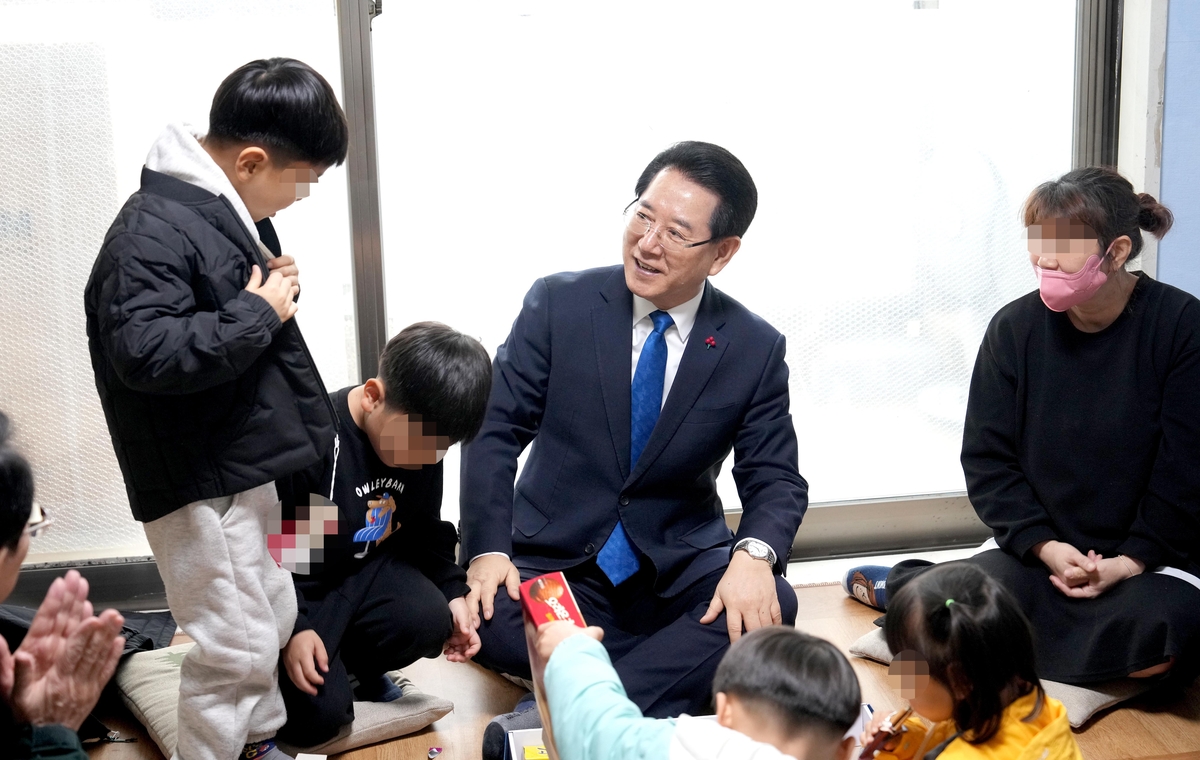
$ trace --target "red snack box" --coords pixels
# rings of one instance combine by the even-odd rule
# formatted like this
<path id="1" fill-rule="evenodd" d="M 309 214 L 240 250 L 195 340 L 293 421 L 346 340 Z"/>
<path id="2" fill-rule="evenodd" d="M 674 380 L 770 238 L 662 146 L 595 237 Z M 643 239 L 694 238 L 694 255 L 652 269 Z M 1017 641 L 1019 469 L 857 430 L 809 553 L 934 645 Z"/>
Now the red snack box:
<path id="1" fill-rule="evenodd" d="M 558 760 L 558 755 L 554 742 L 543 677 L 546 664 L 538 655 L 536 645 L 536 629 L 549 622 L 568 621 L 581 628 L 587 627 L 565 577 L 560 571 L 536 577 L 521 584 L 520 591 L 528 650 L 538 708 L 542 723 L 543 743 L 551 760 Z"/>
<path id="2" fill-rule="evenodd" d="M 576 601 L 562 572 L 555 572 L 534 578 L 521 584 L 520 589 L 521 603 L 524 612 L 536 627 L 548 622 L 569 621 L 582 628 L 586 627 Z"/>

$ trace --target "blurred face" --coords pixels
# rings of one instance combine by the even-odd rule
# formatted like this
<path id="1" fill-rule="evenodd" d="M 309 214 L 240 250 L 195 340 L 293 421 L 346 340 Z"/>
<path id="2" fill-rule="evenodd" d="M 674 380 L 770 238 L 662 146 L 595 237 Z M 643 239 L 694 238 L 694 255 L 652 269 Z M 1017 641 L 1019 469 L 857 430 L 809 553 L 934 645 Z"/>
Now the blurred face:
<path id="1" fill-rule="evenodd" d="M 378 379 L 374 378 L 363 385 L 363 427 L 377 455 L 388 466 L 406 469 L 417 469 L 440 462 L 451 445 L 449 437 L 438 435 L 435 422 L 422 420 L 419 415 L 411 415 L 388 406 L 384 401 L 384 388 Z"/>
<path id="2" fill-rule="evenodd" d="M 30 541 L 29 535 L 23 533 L 15 549 L 6 548 L 0 548 L 0 602 L 4 601 L 11 593 L 15 587 L 20 570 L 21 564 L 24 560 L 28 552 Z"/>
<path id="3" fill-rule="evenodd" d="M 202 145 L 228 177 L 255 222 L 270 217 L 310 194 L 311 185 L 316 183 L 328 167 L 314 165 L 306 162 L 276 163 L 262 147 L 252 145 L 243 148 L 215 145 L 202 141 Z"/>
<path id="4" fill-rule="evenodd" d="M 1043 269 L 1061 271 L 1068 274 L 1079 272 L 1091 256 L 1102 254 L 1097 233 L 1084 223 L 1064 218 L 1043 219 L 1027 228 L 1027 240 L 1031 263 Z"/>
<path id="5" fill-rule="evenodd" d="M 377 437 L 371 440 L 380 459 L 390 466 L 408 469 L 415 469 L 440 462 L 450 446 L 449 438 L 437 435 L 435 423 L 422 421 L 419 415 L 412 415 L 388 410 L 382 413 Z"/>
<path id="6" fill-rule="evenodd" d="M 914 711 L 931 721 L 938 722 L 950 719 L 953 715 L 954 697 L 948 686 L 930 676 L 928 663 L 922 655 L 914 650 L 906 650 L 896 655 L 889 667 L 889 683 L 912 707 Z"/>
<path id="7" fill-rule="evenodd" d="M 293 163 L 283 168 L 276 167 L 272 162 L 268 161 L 266 166 L 255 174 L 251 180 L 239 192 L 251 214 L 252 219 L 257 222 L 266 217 L 272 217 L 279 211 L 288 207 L 297 201 L 309 196 L 312 185 L 317 183 L 325 169 L 316 167 L 304 162 Z"/>
<path id="8" fill-rule="evenodd" d="M 740 247 L 740 237 L 731 237 L 712 242 L 709 221 L 719 202 L 718 196 L 670 167 L 658 174 L 628 212 L 623 241 L 623 259 L 626 282 L 631 292 L 648 300 L 660 309 L 670 309 L 691 299 L 699 293 L 707 277 L 719 273 Z"/>

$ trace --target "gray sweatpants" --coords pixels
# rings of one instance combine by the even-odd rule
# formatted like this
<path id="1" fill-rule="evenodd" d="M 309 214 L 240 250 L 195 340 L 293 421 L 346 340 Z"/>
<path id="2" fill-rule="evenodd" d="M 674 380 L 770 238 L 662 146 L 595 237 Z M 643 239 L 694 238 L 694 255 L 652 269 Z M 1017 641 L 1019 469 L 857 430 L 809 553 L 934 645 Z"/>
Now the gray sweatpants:
<path id="1" fill-rule="evenodd" d="M 157 562 L 171 611 L 183 631 L 197 642 L 182 662 L 178 715 L 177 745 L 173 757 L 177 760 L 234 760 L 245 743 L 271 738 L 287 719 L 277 680 L 279 653 L 289 640 L 298 611 L 290 573 L 279 567 L 269 554 L 266 541 L 268 515 L 278 499 L 273 482 L 235 495 L 193 503 L 143 526 Z"/>

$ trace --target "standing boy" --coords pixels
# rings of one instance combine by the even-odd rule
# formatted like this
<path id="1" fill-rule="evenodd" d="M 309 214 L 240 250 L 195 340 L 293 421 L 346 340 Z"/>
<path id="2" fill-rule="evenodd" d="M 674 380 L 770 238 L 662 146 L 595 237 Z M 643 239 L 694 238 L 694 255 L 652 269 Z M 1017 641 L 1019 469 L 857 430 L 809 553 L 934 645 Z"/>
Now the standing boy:
<path id="1" fill-rule="evenodd" d="M 379 376 L 331 394 L 340 418 L 337 448 L 332 447 L 324 460 L 277 484 L 282 506 L 281 534 L 270 538 L 283 565 L 293 570 L 300 611 L 292 637 L 283 654 L 287 675 L 279 675 L 290 718 L 279 736 L 300 747 L 324 743 L 354 718 L 352 700 L 389 701 L 402 695 L 383 674 L 445 651 L 450 660 L 464 662 L 476 653 L 480 644 L 468 611 L 466 573 L 455 561 L 456 529 L 440 517 L 443 483 L 442 457 L 453 443 L 469 441 L 482 425 L 491 385 L 491 362 L 481 343 L 442 324 L 428 322 L 411 325 L 390 340 L 380 355 Z M 356 677 L 359 687 L 352 692 L 349 676 Z"/>
<path id="2" fill-rule="evenodd" d="M 135 519 L 143 522 L 174 616 L 196 644 L 182 663 L 176 759 L 281 758 L 271 739 L 286 717 L 276 678 L 278 654 L 292 631 L 297 609 L 289 575 L 272 560 L 265 542 L 267 515 L 277 502 L 274 480 L 317 462 L 334 440 L 336 416 L 295 321 L 298 272 L 291 257 L 283 257 L 269 217 L 308 194 L 308 185 L 345 158 L 349 132 L 330 84 L 306 64 L 291 59 L 277 58 L 246 63 L 223 81 L 214 96 L 207 135 L 182 125 L 169 125 L 150 150 L 140 187 L 124 205 L 106 236 L 84 294 L 89 346 L 98 390 Z"/>

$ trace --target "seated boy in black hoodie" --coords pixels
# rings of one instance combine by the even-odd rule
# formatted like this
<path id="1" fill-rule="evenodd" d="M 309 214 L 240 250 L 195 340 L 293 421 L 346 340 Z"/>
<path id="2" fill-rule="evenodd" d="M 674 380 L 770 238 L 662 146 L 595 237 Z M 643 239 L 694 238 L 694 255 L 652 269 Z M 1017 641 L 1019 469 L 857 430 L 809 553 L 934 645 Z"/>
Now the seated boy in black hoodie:
<path id="1" fill-rule="evenodd" d="M 299 612 L 293 634 L 283 652 L 280 679 L 289 719 L 279 736 L 290 743 L 308 747 L 328 740 L 353 719 L 352 700 L 388 701 L 401 695 L 385 674 L 444 651 L 452 661 L 467 661 L 480 647 L 464 597 L 468 592 L 465 572 L 454 562 L 458 531 L 440 517 L 443 483 L 442 458 L 452 444 L 471 440 L 482 424 L 491 384 L 491 363 L 485 348 L 477 341 L 439 323 L 427 322 L 411 325 L 390 340 L 379 358 L 379 376 L 330 394 L 339 415 L 339 445 L 314 467 L 277 482 L 283 512 L 270 537 L 273 555 L 294 575 Z"/>

